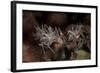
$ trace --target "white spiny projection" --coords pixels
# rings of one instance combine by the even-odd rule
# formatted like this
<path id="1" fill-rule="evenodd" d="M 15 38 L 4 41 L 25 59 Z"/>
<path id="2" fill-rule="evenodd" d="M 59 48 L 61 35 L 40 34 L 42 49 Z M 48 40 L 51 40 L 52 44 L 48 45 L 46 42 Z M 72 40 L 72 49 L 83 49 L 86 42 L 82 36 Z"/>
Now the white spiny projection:
<path id="1" fill-rule="evenodd" d="M 45 55 L 45 50 L 46 48 L 50 49 L 53 53 L 55 53 L 53 49 L 53 48 L 50 47 L 50 45 L 54 42 L 58 42 L 59 44 L 63 44 L 65 41 L 65 37 L 64 37 L 62 32 L 61 29 L 56 27 L 52 28 L 51 26 L 48 26 L 45 24 L 40 26 L 38 25 L 34 26 L 36 31 L 34 34 L 35 34 L 35 39 L 38 40 L 39 40 L 39 46 L 41 46 L 44 52 Z"/>
<path id="2" fill-rule="evenodd" d="M 85 40 L 84 37 L 82 29 L 83 25 L 76 25 L 72 24 L 69 30 L 65 31 L 67 32 L 67 35 L 63 34 L 63 33 L 60 28 L 54 27 L 50 27 L 52 26 L 44 24 L 42 25 L 35 25 L 34 27 L 36 31 L 34 34 L 34 39 L 37 41 L 39 41 L 39 44 L 38 45 L 43 49 L 44 55 L 45 53 L 45 49 L 48 49 L 52 51 L 52 53 L 56 54 L 55 53 L 54 48 L 51 47 L 51 45 L 55 42 L 56 42 L 63 46 L 63 47 L 67 47 L 67 49 L 69 45 L 69 41 L 71 43 L 75 42 L 73 43 L 77 43 L 76 48 L 73 48 L 76 50 L 80 48 L 81 48 L 84 43 Z M 70 49 L 71 47 L 72 46 L 74 45 L 70 45 Z M 81 36 L 83 37 L 80 37 Z"/>
<path id="3" fill-rule="evenodd" d="M 72 28 L 71 26 L 70 30 L 67 31 L 67 35 L 69 35 L 67 38 L 68 41 L 74 41 L 78 42 L 77 45 L 77 49 L 81 48 L 84 42 L 84 38 L 83 31 L 82 32 L 83 25 L 82 24 L 78 25 L 79 24 L 76 25 L 72 24 Z M 83 37 L 80 37 L 81 36 Z"/>
<path id="4" fill-rule="evenodd" d="M 79 37 L 81 33 L 81 28 L 84 26 L 82 25 L 74 25 L 74 27 L 73 25 L 71 29 L 67 31 L 70 36 L 73 36 L 73 38 L 79 38 Z M 72 38 L 70 37 L 69 37 L 70 39 Z"/>

